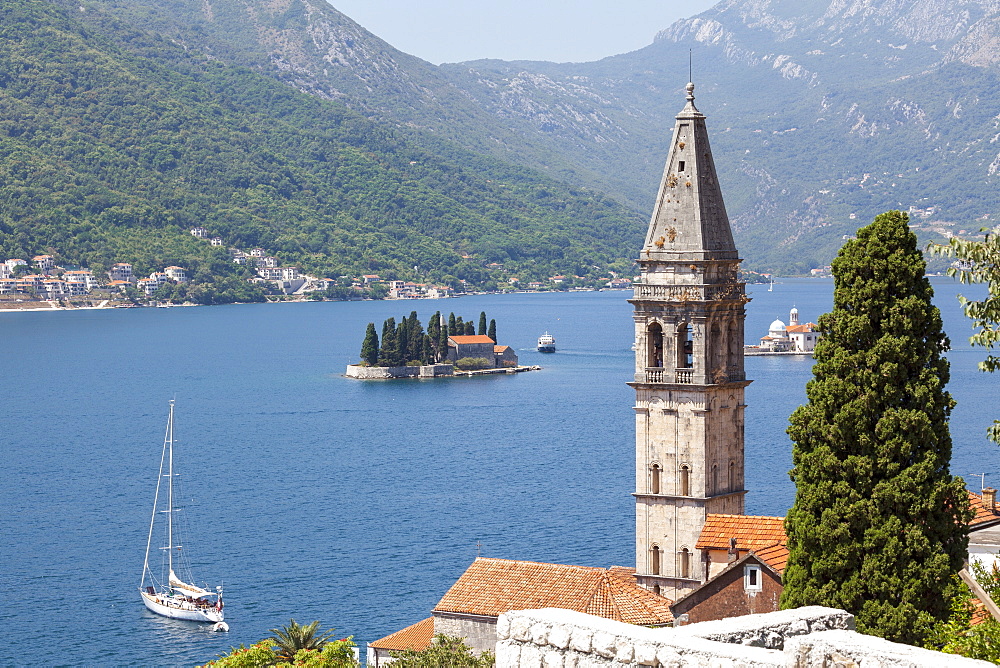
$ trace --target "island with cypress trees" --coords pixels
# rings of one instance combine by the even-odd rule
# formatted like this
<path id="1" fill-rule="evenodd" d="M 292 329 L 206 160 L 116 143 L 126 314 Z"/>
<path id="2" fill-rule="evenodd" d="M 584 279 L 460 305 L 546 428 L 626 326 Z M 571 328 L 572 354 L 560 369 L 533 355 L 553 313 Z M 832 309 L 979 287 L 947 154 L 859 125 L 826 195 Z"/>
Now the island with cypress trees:
<path id="1" fill-rule="evenodd" d="M 346 376 L 360 379 L 425 378 L 460 375 L 482 375 L 496 373 L 513 373 L 541 368 L 536 366 L 520 366 L 515 352 L 510 346 L 498 345 L 496 322 L 481 311 L 477 323 L 451 313 L 445 318 L 440 311 L 434 313 L 424 327 L 414 310 L 398 322 L 391 317 L 383 322 L 380 337 L 374 322 L 369 323 L 361 347 L 360 361 L 347 367 Z"/>

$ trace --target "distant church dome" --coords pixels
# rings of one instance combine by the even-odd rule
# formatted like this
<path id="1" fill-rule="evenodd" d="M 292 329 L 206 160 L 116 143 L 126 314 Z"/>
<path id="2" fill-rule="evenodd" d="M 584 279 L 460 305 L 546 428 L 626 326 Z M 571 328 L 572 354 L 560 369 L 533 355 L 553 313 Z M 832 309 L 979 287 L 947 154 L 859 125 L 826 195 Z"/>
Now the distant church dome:
<path id="1" fill-rule="evenodd" d="M 769 327 L 769 335 L 773 337 L 786 337 L 787 333 L 785 323 L 779 319 L 774 320 Z"/>

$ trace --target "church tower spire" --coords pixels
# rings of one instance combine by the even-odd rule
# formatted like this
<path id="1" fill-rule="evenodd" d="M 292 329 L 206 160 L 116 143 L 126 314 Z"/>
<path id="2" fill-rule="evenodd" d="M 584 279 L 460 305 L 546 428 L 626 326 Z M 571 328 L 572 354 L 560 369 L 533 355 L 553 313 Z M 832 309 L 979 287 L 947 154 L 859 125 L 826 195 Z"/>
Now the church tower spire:
<path id="1" fill-rule="evenodd" d="M 694 105 L 694 83 L 687 83 L 686 104 L 677 116 L 669 153 L 640 258 L 641 277 L 630 302 L 634 307 L 636 363 L 633 387 L 636 392 L 636 578 L 641 585 L 673 600 L 701 586 L 708 571 L 695 546 L 708 513 L 744 514 L 744 389 L 746 385 L 743 358 L 745 305 L 748 300 L 738 276 L 739 260 L 717 176 L 704 116 Z"/>

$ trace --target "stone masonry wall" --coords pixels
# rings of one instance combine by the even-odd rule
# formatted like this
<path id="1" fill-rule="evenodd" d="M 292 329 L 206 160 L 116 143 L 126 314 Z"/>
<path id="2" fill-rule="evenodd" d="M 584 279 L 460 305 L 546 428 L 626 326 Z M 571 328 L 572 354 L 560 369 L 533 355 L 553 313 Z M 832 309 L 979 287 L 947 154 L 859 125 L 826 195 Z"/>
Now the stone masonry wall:
<path id="1" fill-rule="evenodd" d="M 584 668 L 637 666 L 736 668 L 983 668 L 992 664 L 894 643 L 855 632 L 853 616 L 843 611 L 819 607 L 818 606 L 688 625 L 683 627 L 653 629 L 625 624 L 573 611 L 551 608 L 503 613 L 497 622 L 496 668 Z"/>
<path id="2" fill-rule="evenodd" d="M 433 377 L 451 375 L 454 369 L 451 364 L 437 364 L 436 365 L 387 367 L 374 367 L 358 365 L 348 365 L 345 373 L 347 377 L 359 379 L 389 379 L 402 378 Z"/>

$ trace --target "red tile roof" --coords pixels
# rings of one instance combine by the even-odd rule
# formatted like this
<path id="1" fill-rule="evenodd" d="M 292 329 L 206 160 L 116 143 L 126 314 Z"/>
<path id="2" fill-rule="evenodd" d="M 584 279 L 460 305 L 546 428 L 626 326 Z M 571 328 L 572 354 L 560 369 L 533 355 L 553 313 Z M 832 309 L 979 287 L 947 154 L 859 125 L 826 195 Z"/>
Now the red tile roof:
<path id="1" fill-rule="evenodd" d="M 449 339 L 457 344 L 476 344 L 483 343 L 496 344 L 490 337 L 483 335 L 456 335 L 454 336 L 449 336 Z"/>
<path id="2" fill-rule="evenodd" d="M 434 612 L 447 612 L 489 616 L 497 616 L 505 611 L 553 607 L 573 610 L 628 623 L 646 625 L 662 625 L 671 623 L 670 600 L 638 587 L 633 576 L 634 570 L 621 567 L 599 568 L 497 559 L 477 558 L 434 608 Z"/>
<path id="3" fill-rule="evenodd" d="M 434 633 L 433 616 L 368 644 L 370 648 L 382 649 L 399 651 L 404 650 L 412 650 L 421 651 L 430 646 Z"/>
<path id="4" fill-rule="evenodd" d="M 729 550 L 730 546 L 730 539 L 735 538 L 737 550 L 755 550 L 779 544 L 785 544 L 787 540 L 783 527 L 784 518 L 779 517 L 708 514 L 696 546 L 697 549 Z"/>
<path id="5" fill-rule="evenodd" d="M 1000 512 L 995 508 L 991 509 L 986 507 L 981 496 L 971 491 L 968 491 L 970 505 L 975 514 L 969 525 L 971 527 L 1000 521 Z"/>
<path id="6" fill-rule="evenodd" d="M 497 353 L 502 353 L 507 350 L 510 350 L 510 346 L 504 345 L 495 345 L 494 348 L 494 352 Z"/>
<path id="7" fill-rule="evenodd" d="M 778 573 L 782 575 L 787 564 L 789 552 L 787 546 L 781 543 L 775 543 L 774 545 L 752 550 L 753 554 L 761 561 L 765 563 Z"/>

